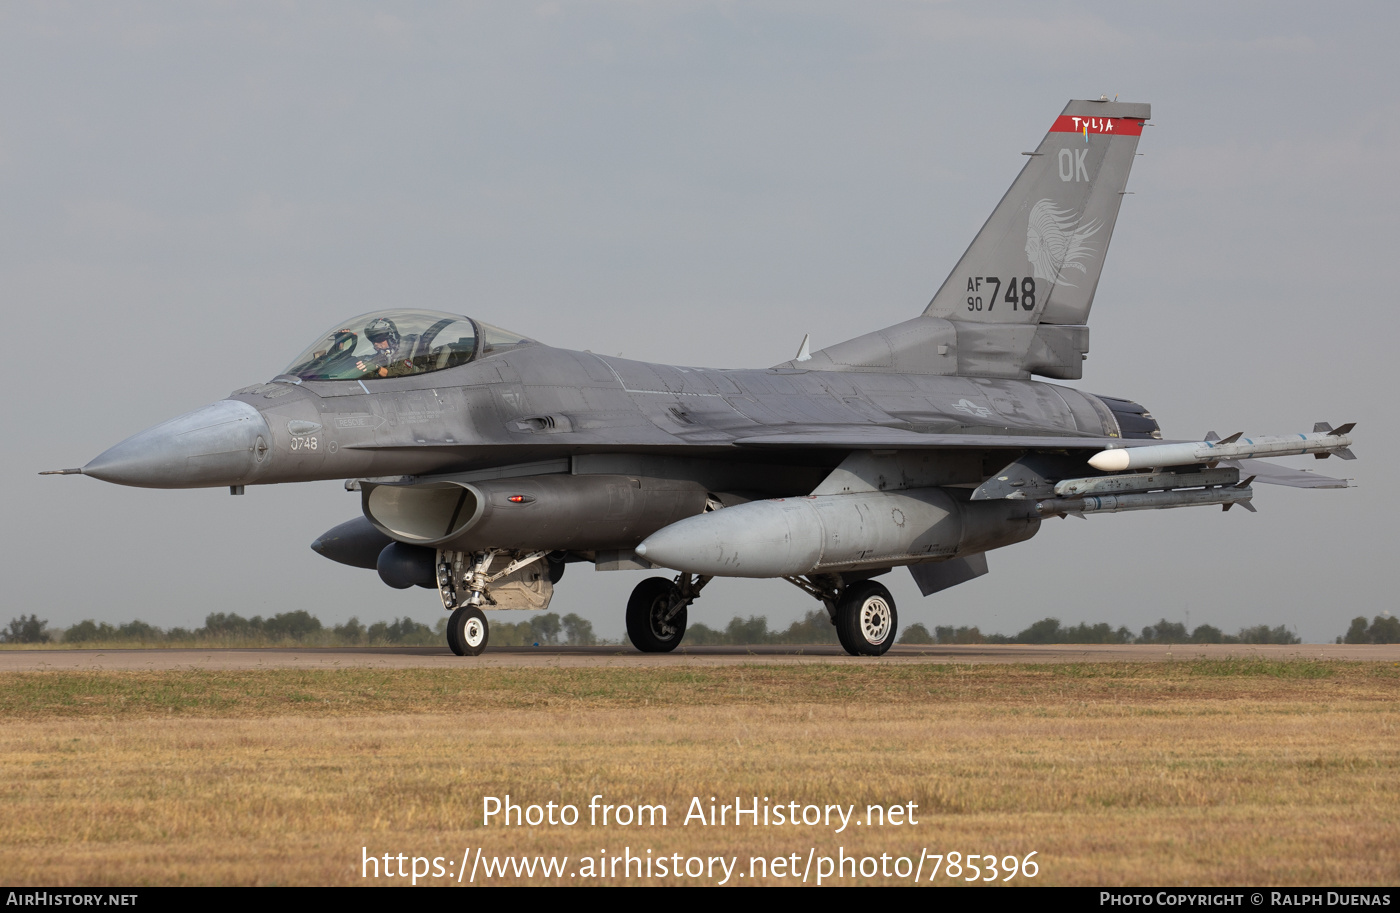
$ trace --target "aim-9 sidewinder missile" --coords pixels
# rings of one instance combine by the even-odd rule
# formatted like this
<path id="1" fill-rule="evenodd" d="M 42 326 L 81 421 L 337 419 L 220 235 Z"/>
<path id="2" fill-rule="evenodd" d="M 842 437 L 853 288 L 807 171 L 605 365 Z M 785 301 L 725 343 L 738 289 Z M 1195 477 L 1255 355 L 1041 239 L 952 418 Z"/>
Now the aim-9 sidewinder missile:
<path id="1" fill-rule="evenodd" d="M 1311 453 L 1320 459 L 1332 455 L 1348 460 L 1356 458 L 1349 448 L 1352 441 L 1348 434 L 1356 423 L 1348 423 L 1334 430 L 1326 422 L 1316 424 L 1313 433 L 1273 436 L 1250 439 L 1238 432 L 1224 439 L 1103 450 L 1089 459 L 1089 464 L 1100 471 L 1111 472 L 1148 468 L 1203 464 L 1212 465 L 1223 460 L 1230 460 L 1298 455 Z"/>

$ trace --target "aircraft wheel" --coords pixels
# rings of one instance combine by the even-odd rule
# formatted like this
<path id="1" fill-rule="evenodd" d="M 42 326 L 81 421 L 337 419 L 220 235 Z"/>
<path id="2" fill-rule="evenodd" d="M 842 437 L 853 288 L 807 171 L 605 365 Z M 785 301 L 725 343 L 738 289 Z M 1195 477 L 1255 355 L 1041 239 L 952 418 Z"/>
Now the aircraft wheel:
<path id="1" fill-rule="evenodd" d="M 653 577 L 640 582 L 629 597 L 626 613 L 626 625 L 629 638 L 635 647 L 641 651 L 651 653 L 670 652 L 678 646 L 683 638 L 687 623 L 687 609 L 683 608 L 668 621 L 663 620 L 673 597 L 679 591 L 674 583 L 662 577 Z"/>
<path id="2" fill-rule="evenodd" d="M 453 653 L 459 656 L 478 655 L 484 651 L 489 639 L 489 625 L 483 613 L 475 607 L 463 606 L 456 609 L 449 618 L 446 633 L 448 644 Z"/>
<path id="3" fill-rule="evenodd" d="M 892 596 L 883 585 L 870 581 L 861 581 L 846 588 L 837 605 L 836 624 L 838 639 L 845 650 L 852 655 L 880 656 L 886 653 L 895 640 L 897 629 L 897 614 Z"/>

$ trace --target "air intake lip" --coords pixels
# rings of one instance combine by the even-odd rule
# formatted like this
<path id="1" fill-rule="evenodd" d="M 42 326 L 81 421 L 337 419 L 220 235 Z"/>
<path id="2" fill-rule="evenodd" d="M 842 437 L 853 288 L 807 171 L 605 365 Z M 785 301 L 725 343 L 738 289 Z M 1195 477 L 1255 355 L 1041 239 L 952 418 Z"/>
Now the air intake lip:
<path id="1" fill-rule="evenodd" d="M 486 506 L 485 499 L 476 487 L 465 483 L 444 481 L 424 484 L 405 485 L 362 483 L 362 505 L 365 515 L 375 526 L 398 541 L 424 545 L 434 545 L 449 540 L 471 527 L 481 518 Z"/>

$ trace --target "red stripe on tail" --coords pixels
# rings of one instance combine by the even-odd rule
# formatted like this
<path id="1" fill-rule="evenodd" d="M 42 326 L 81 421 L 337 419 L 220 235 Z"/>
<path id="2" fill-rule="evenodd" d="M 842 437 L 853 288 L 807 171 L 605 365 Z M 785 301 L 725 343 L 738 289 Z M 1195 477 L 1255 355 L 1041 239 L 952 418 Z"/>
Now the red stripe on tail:
<path id="1" fill-rule="evenodd" d="M 1059 116 L 1051 127 L 1050 132 L 1084 133 L 1086 127 L 1089 134 L 1140 136 L 1143 121 L 1129 118 L 1100 118 L 1076 116 Z"/>

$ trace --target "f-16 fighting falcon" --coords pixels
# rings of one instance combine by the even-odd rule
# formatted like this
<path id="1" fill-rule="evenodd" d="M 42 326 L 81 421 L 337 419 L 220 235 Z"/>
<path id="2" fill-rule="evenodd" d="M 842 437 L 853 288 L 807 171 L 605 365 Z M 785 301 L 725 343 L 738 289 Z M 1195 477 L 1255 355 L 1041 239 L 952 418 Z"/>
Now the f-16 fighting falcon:
<path id="1" fill-rule="evenodd" d="M 668 652 L 683 642 L 689 608 L 714 576 L 784 578 L 823 603 L 847 652 L 880 656 L 896 640 L 896 604 L 878 577 L 904 565 L 926 596 L 988 573 L 987 551 L 1032 538 L 1045 518 L 1206 505 L 1252 509 L 1253 481 L 1304 487 L 1346 487 L 1347 482 L 1262 462 L 1257 458 L 1303 454 L 1351 459 L 1351 424 L 1285 436 L 1164 442 L 1153 414 L 1135 402 L 1032 379 L 1079 379 L 1089 347 L 1088 317 L 1149 105 L 1102 100 L 1071 100 L 922 314 L 812 353 L 805 338 L 795 359 L 763 370 L 719 370 L 654 364 L 562 349 L 466 316 L 412 308 L 382 310 L 338 322 L 273 378 L 135 435 L 68 473 L 148 488 L 228 487 L 336 479 L 360 493 L 362 514 L 322 534 L 311 547 L 334 562 L 376 570 L 388 586 L 435 588 L 448 612 L 447 642 L 456 655 L 479 655 L 490 638 L 484 608 L 544 610 L 569 563 L 588 562 L 603 570 L 665 568 L 675 574 L 642 579 L 626 604 L 626 631 L 639 651 Z"/>

